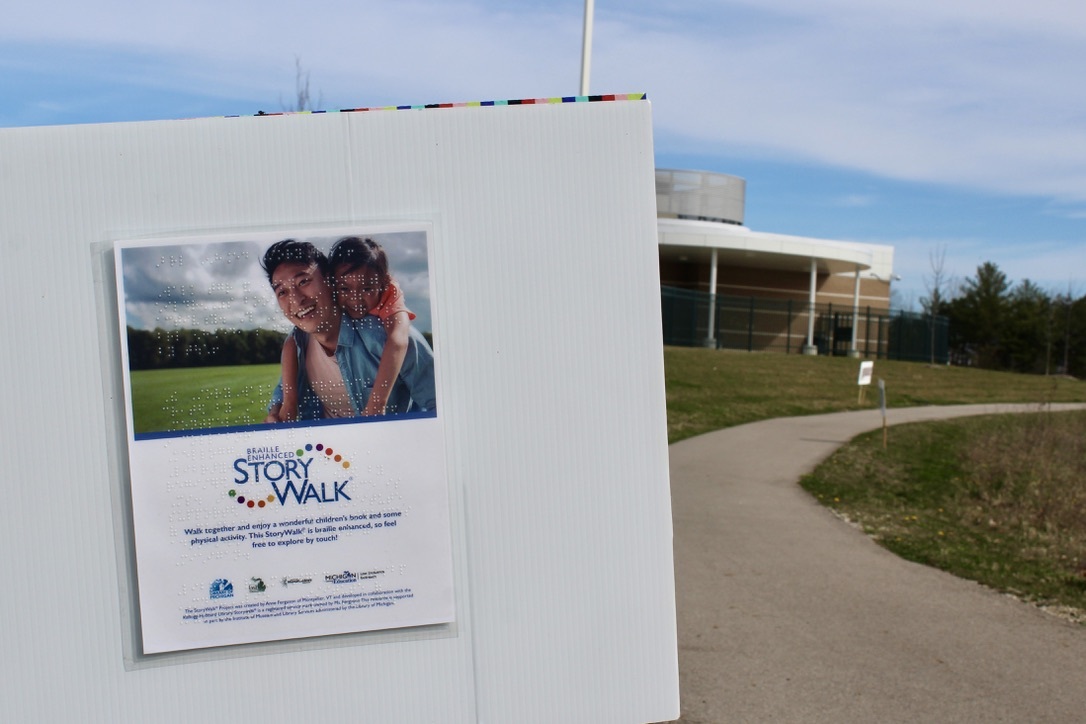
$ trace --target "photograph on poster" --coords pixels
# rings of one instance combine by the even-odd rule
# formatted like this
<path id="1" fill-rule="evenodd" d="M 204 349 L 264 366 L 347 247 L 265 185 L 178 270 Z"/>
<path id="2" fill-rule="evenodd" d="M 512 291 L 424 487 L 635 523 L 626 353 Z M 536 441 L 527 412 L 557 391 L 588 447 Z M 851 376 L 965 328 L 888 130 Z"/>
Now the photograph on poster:
<path id="1" fill-rule="evenodd" d="M 114 247 L 131 495 L 142 650 L 146 654 L 237 644 L 448 623 L 454 618 L 445 440 L 436 386 L 431 299 L 430 225 L 403 225 L 274 232 L 117 242 Z"/>
<path id="2" fill-rule="evenodd" d="M 121 302 L 134 431 L 137 436 L 239 428 L 263 423 L 433 415 L 436 405 L 426 230 L 422 229 L 368 233 L 361 229 L 292 238 L 283 234 L 231 240 L 169 241 L 121 248 L 118 253 L 118 276 L 124 288 Z"/>

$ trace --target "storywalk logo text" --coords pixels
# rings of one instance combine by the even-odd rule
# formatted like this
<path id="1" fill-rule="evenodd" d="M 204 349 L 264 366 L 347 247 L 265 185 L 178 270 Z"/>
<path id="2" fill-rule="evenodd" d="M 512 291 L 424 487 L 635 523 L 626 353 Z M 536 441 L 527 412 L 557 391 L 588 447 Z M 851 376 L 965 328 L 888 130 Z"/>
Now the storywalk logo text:
<path id="1" fill-rule="evenodd" d="M 237 503 L 250 508 L 264 508 L 277 503 L 281 506 L 333 503 L 351 500 L 347 485 L 354 479 L 346 475 L 351 463 L 341 454 L 321 443 L 307 443 L 295 450 L 283 450 L 279 445 L 247 448 L 245 456 L 236 458 L 232 463 L 233 485 L 227 494 Z"/>

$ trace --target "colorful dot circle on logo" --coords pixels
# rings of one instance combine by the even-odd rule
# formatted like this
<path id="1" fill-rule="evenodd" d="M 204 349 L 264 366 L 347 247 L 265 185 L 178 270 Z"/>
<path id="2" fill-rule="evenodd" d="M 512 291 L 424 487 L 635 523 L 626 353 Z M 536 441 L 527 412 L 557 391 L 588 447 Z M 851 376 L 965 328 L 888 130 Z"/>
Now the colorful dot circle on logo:
<path id="1" fill-rule="evenodd" d="M 335 453 L 334 449 L 322 443 L 307 443 L 295 451 L 296 457 L 304 457 L 307 452 L 311 454 L 314 450 L 324 453 L 324 458 L 333 461 L 345 469 L 349 469 L 351 464 L 342 454 Z M 236 489 L 231 489 L 227 491 L 229 497 L 234 498 L 236 502 L 250 508 L 264 508 L 273 505 L 276 501 L 276 495 L 270 493 L 266 498 L 258 499 L 239 495 Z"/>
<path id="2" fill-rule="evenodd" d="M 322 443 L 311 444 L 313 445 L 308 444 L 305 446 L 307 450 L 314 449 L 318 451 L 323 451 L 327 459 L 333 460 L 335 462 L 340 464 L 344 469 L 348 469 L 350 466 L 350 462 L 344 458 L 343 454 L 337 454 L 333 448 L 325 445 Z"/>

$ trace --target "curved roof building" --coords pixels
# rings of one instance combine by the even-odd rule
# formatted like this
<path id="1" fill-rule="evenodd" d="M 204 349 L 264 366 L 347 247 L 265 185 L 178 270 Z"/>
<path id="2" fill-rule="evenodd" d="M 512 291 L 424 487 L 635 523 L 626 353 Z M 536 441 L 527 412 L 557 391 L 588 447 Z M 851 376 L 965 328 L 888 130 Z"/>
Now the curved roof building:
<path id="1" fill-rule="evenodd" d="M 708 294 L 712 300 L 729 297 L 787 301 L 807 325 L 795 347 L 811 354 L 826 346 L 815 339 L 820 309 L 838 310 L 830 332 L 837 331 L 833 350 L 842 349 L 841 330 L 848 329 L 848 353 L 858 354 L 861 312 L 888 311 L 893 258 L 893 247 L 753 231 L 744 225 L 745 181 L 740 177 L 701 171 L 656 169 L 656 187 L 661 279 L 663 287 Z M 715 304 L 711 304 L 704 342 L 713 346 L 720 343 Z M 787 335 L 789 348 L 796 333 L 791 315 L 785 329 L 778 332 L 763 331 L 765 346 Z M 851 317 L 842 321 L 842 312 Z"/>

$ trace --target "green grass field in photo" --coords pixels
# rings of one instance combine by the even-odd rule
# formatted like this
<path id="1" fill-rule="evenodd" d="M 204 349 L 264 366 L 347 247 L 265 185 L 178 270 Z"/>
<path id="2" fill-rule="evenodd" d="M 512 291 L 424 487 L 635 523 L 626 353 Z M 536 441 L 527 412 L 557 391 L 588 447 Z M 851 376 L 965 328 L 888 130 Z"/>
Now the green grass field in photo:
<path id="1" fill-rule="evenodd" d="M 270 396 L 279 376 L 280 365 L 276 364 L 227 366 L 132 371 L 131 375 L 134 427 L 136 433 L 146 433 L 201 429 L 262 423 Z"/>

